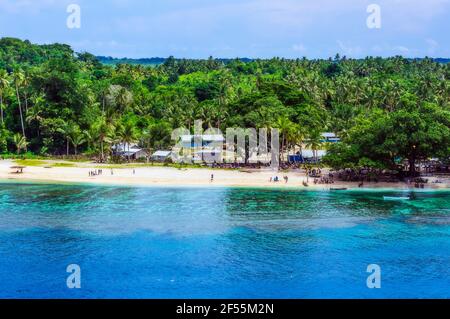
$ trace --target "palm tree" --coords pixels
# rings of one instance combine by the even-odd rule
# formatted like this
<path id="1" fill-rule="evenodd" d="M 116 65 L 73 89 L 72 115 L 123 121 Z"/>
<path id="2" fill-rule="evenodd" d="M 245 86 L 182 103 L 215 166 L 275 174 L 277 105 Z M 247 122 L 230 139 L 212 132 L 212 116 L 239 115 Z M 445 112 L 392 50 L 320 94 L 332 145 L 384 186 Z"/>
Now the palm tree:
<path id="1" fill-rule="evenodd" d="M 215 112 L 216 124 L 219 129 L 222 121 L 222 120 L 226 118 L 225 112 L 229 103 L 231 98 L 236 95 L 232 91 L 232 81 L 231 76 L 228 72 L 219 77 L 219 93 L 217 99 L 217 107 L 214 109 L 219 112 Z M 224 114 L 222 118 L 221 114 Z"/>
<path id="2" fill-rule="evenodd" d="M 289 134 L 289 132 L 292 128 L 295 125 L 286 117 L 282 117 L 278 118 L 275 125 L 278 129 L 281 137 L 280 158 L 280 163 L 283 159 L 283 155 L 287 146 L 287 138 Z"/>
<path id="3" fill-rule="evenodd" d="M 72 123 L 64 122 L 62 126 L 57 129 L 57 131 L 63 135 L 66 140 L 66 154 L 68 157 L 69 153 L 69 148 L 70 138 L 73 133 L 74 129 L 74 124 Z"/>
<path id="4" fill-rule="evenodd" d="M 312 131 L 308 136 L 308 141 L 307 139 L 306 147 L 311 148 L 311 149 L 313 152 L 314 162 L 317 163 L 318 161 L 318 153 L 317 151 L 319 150 L 323 143 L 323 138 L 320 133 L 319 131 Z"/>
<path id="5" fill-rule="evenodd" d="M 42 115 L 43 111 L 43 107 L 45 102 L 45 98 L 42 96 L 38 96 L 33 98 L 33 102 L 34 106 L 33 107 L 28 109 L 26 115 L 26 122 L 29 124 L 35 122 L 37 126 L 37 135 L 40 136 L 40 125 L 43 119 Z"/>
<path id="6" fill-rule="evenodd" d="M 293 147 L 294 151 L 296 146 L 299 146 L 301 155 L 302 145 L 302 144 L 304 140 L 305 132 L 304 128 L 301 125 L 297 124 L 293 124 L 293 126 L 288 130 L 287 135 L 287 140 L 290 146 Z"/>
<path id="7" fill-rule="evenodd" d="M 92 128 L 83 131 L 83 135 L 85 136 L 85 141 L 88 145 L 87 144 L 88 150 L 91 150 L 94 141 Z"/>
<path id="8" fill-rule="evenodd" d="M 29 85 L 29 76 L 27 72 L 24 72 L 23 75 L 22 87 L 23 85 L 25 89 L 23 90 L 25 105 L 25 113 L 27 113 L 28 109 L 28 98 L 27 89 Z"/>
<path id="9" fill-rule="evenodd" d="M 203 102 L 197 110 L 195 114 L 197 116 L 205 123 L 207 127 L 212 127 L 212 123 L 214 115 L 214 110 L 215 106 L 212 102 L 208 101 L 204 102 Z M 193 123 L 194 121 L 195 117 L 190 117 L 189 122 L 188 128 L 190 131 L 191 126 L 190 124 L 192 120 Z"/>
<path id="10" fill-rule="evenodd" d="M 15 86 L 18 105 L 20 116 L 22 131 L 22 136 L 26 139 L 24 122 L 22 111 L 20 96 L 19 92 L 19 88 L 22 84 L 24 80 L 24 76 L 23 72 L 19 69 L 16 69 L 13 73 L 12 75 Z M 26 145 L 25 148 L 26 150 Z"/>
<path id="11" fill-rule="evenodd" d="M 78 147 L 86 142 L 86 139 L 83 132 L 78 128 L 80 127 L 75 127 L 72 131 L 69 138 L 71 142 L 74 147 L 74 153 L 76 157 L 77 153 Z"/>
<path id="12" fill-rule="evenodd" d="M 130 120 L 123 125 L 123 129 L 121 132 L 121 138 L 124 146 L 124 148 L 126 144 L 128 148 L 128 157 L 127 155 L 128 163 L 130 160 L 129 152 L 130 148 L 130 144 L 135 142 L 137 139 L 137 134 L 136 129 L 134 125 Z"/>
<path id="13" fill-rule="evenodd" d="M 9 88 L 10 83 L 9 81 L 7 72 L 4 70 L 0 70 L 0 115 L 2 125 L 4 122 L 4 110 L 3 99 L 5 91 Z"/>
<path id="14" fill-rule="evenodd" d="M 125 111 L 127 111 L 128 107 L 131 105 L 133 98 L 131 92 L 129 92 L 126 88 L 122 87 L 121 87 L 117 93 L 116 100 L 116 102 L 120 110 Z"/>
<path id="15" fill-rule="evenodd" d="M 100 82 L 98 92 L 99 90 L 99 96 L 101 99 L 102 111 L 103 115 L 105 115 L 106 105 L 106 99 L 110 89 L 110 84 L 107 82 Z"/>
<path id="16" fill-rule="evenodd" d="M 20 154 L 20 151 L 24 149 L 26 150 L 28 143 L 26 140 L 26 138 L 18 133 L 13 136 L 13 141 L 16 146 L 17 150 L 17 154 Z"/>
<path id="17" fill-rule="evenodd" d="M 114 129 L 114 125 L 110 122 L 106 122 L 106 118 L 102 117 L 93 125 L 92 130 L 93 131 L 91 135 L 95 140 L 99 142 L 100 146 L 101 156 L 100 160 L 102 163 L 105 159 L 105 149 L 104 151 L 105 144 L 110 144 L 112 141 L 111 136 Z"/>

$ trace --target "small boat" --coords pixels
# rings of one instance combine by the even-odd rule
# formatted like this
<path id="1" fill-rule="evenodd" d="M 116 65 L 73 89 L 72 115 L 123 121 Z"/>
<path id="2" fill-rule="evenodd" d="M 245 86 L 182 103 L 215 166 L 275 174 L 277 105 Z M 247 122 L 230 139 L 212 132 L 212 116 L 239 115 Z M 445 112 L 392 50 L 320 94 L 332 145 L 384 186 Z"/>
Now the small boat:
<path id="1" fill-rule="evenodd" d="M 341 188 L 330 188 L 331 191 L 337 191 L 346 190 L 348 189 L 343 187 Z"/>
<path id="2" fill-rule="evenodd" d="M 408 196 L 409 197 L 401 196 L 383 196 L 383 199 L 386 200 L 409 200 L 412 199 Z"/>

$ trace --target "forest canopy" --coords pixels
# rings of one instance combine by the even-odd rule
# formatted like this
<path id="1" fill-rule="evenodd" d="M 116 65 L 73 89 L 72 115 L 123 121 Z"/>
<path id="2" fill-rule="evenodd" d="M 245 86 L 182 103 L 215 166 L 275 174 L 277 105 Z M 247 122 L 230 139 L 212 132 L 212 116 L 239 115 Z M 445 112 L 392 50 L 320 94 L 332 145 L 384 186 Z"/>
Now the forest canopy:
<path id="1" fill-rule="evenodd" d="M 335 168 L 360 166 L 390 168 L 405 159 L 410 162 L 433 157 L 447 161 L 450 155 L 450 112 L 449 93 L 450 65 L 429 59 L 406 59 L 399 56 L 389 58 L 371 57 L 356 60 L 338 56 L 326 60 L 290 59 L 213 59 L 197 60 L 168 58 L 157 60 L 148 59 L 149 65 L 116 62 L 110 58 L 98 58 L 87 52 L 77 53 L 65 44 L 39 45 L 13 38 L 1 38 L 0 46 L 0 153 L 27 152 L 44 155 L 83 154 L 105 158 L 115 143 L 135 142 L 150 150 L 163 149 L 171 146 L 170 133 L 174 128 L 183 127 L 192 129 L 195 120 L 202 120 L 206 127 L 218 127 L 224 131 L 229 127 L 280 128 L 283 150 L 287 151 L 297 145 L 318 142 L 321 132 L 335 132 L 343 141 L 332 146 L 325 162 Z"/>

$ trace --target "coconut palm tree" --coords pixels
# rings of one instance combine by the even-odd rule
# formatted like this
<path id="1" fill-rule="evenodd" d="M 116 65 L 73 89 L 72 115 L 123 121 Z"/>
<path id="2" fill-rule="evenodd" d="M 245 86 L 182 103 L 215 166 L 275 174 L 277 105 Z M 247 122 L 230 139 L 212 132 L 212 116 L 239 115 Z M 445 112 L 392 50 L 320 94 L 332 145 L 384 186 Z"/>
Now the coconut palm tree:
<path id="1" fill-rule="evenodd" d="M 73 133 L 74 129 L 74 124 L 72 123 L 64 122 L 62 126 L 57 129 L 57 131 L 63 135 L 66 140 L 66 155 L 69 156 L 70 138 Z"/>
<path id="2" fill-rule="evenodd" d="M 2 125 L 4 122 L 4 106 L 3 101 L 4 95 L 10 84 L 8 75 L 6 71 L 4 70 L 0 70 L 0 115 Z"/>
<path id="3" fill-rule="evenodd" d="M 12 75 L 13 81 L 15 85 L 16 93 L 18 104 L 19 111 L 21 124 L 22 132 L 22 136 L 26 139 L 24 122 L 23 116 L 21 103 L 19 91 L 19 88 L 22 84 L 25 78 L 23 72 L 19 69 L 15 69 Z M 25 148 L 26 150 L 26 145 Z"/>
<path id="4" fill-rule="evenodd" d="M 278 118 L 275 124 L 275 127 L 278 128 L 280 136 L 281 136 L 280 159 L 280 163 L 283 159 L 283 155 L 287 147 L 288 136 L 290 131 L 294 125 L 287 117 L 282 117 Z"/>
<path id="5" fill-rule="evenodd" d="M 43 107 L 45 103 L 45 97 L 41 96 L 38 96 L 33 98 L 33 107 L 29 108 L 27 111 L 26 115 L 26 119 L 25 119 L 28 124 L 35 123 L 36 123 L 37 127 L 37 135 L 40 136 L 40 125 L 43 119 L 42 115 L 43 111 Z"/>
<path id="6" fill-rule="evenodd" d="M 112 143 L 112 139 L 111 137 L 114 130 L 114 126 L 111 122 L 106 122 L 106 118 L 102 117 L 97 122 L 93 124 L 92 130 L 92 134 L 91 135 L 95 141 L 97 141 L 100 145 L 100 156 L 101 154 L 100 161 L 104 163 L 105 157 L 105 145 Z"/>
<path id="7" fill-rule="evenodd" d="M 300 149 L 300 153 L 301 153 L 303 141 L 304 141 L 305 134 L 305 130 L 301 125 L 297 124 L 293 124 L 290 128 L 287 133 L 287 139 L 288 143 L 294 150 L 295 152 L 295 148 L 297 145 Z"/>
<path id="8" fill-rule="evenodd" d="M 85 136 L 85 141 L 87 144 L 88 150 L 91 150 L 94 143 L 93 133 L 92 129 L 88 129 L 83 131 L 83 135 Z"/>
<path id="9" fill-rule="evenodd" d="M 26 150 L 28 143 L 25 137 L 18 133 L 13 136 L 13 141 L 16 146 L 17 150 L 17 154 L 20 154 L 21 150 L 25 149 Z"/>
<path id="10" fill-rule="evenodd" d="M 30 83 L 29 80 L 29 76 L 28 72 L 24 72 L 23 74 L 23 78 L 22 85 L 24 88 L 23 92 L 25 105 L 25 115 L 28 111 L 28 97 L 27 90 Z"/>
<path id="11" fill-rule="evenodd" d="M 131 92 L 129 92 L 126 88 L 122 87 L 121 86 L 117 93 L 116 100 L 116 102 L 118 106 L 121 111 L 125 112 L 127 111 L 129 106 L 131 105 L 133 101 L 133 97 Z"/>
<path id="12" fill-rule="evenodd" d="M 103 115 L 105 115 L 106 107 L 106 99 L 110 89 L 110 85 L 109 82 L 100 81 L 99 84 L 98 92 L 99 96 L 101 99 L 102 111 Z"/>
<path id="13" fill-rule="evenodd" d="M 317 163 L 318 161 L 318 150 L 319 150 L 323 143 L 323 138 L 320 133 L 319 131 L 313 131 L 308 135 L 308 139 L 306 143 L 306 147 L 310 148 L 313 152 L 314 162 Z"/>
<path id="14" fill-rule="evenodd" d="M 76 126 L 72 131 L 69 138 L 71 142 L 74 147 L 74 152 L 75 156 L 77 155 L 78 151 L 78 147 L 86 142 L 86 139 L 83 132 L 80 130 L 78 126 Z"/>
<path id="15" fill-rule="evenodd" d="M 130 120 L 123 125 L 123 128 L 121 132 L 121 138 L 124 146 L 124 148 L 126 144 L 128 148 L 127 150 L 128 152 L 127 158 L 129 163 L 130 159 L 129 152 L 130 148 L 130 144 L 136 142 L 137 138 L 138 140 L 136 129 L 134 125 Z"/>

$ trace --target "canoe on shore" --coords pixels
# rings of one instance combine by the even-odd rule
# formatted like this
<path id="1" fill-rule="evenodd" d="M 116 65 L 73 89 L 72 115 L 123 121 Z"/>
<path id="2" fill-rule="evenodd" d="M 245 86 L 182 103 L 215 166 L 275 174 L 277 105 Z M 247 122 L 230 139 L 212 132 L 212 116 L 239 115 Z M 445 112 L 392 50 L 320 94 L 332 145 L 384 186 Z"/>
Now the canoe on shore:
<path id="1" fill-rule="evenodd" d="M 330 188 L 331 191 L 339 191 L 346 190 L 348 189 L 343 187 L 341 188 Z"/>

